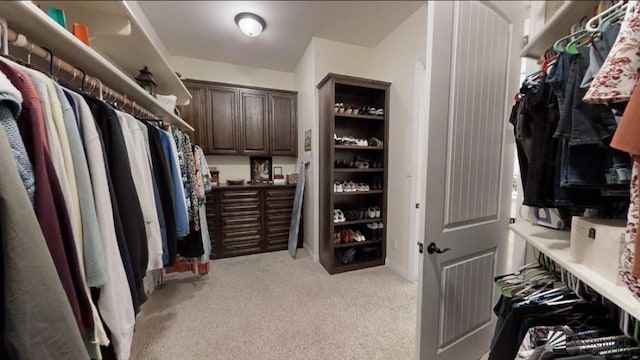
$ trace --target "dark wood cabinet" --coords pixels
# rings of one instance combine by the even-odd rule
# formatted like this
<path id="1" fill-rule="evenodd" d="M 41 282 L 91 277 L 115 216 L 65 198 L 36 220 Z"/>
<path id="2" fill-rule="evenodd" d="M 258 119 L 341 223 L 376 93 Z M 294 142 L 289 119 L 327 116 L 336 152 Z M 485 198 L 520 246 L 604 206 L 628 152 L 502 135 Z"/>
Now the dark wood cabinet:
<path id="1" fill-rule="evenodd" d="M 193 142 L 200 145 L 205 153 L 213 152 L 213 140 L 211 137 L 212 133 L 209 128 L 209 123 L 205 119 L 207 118 L 206 109 L 206 89 L 202 86 L 198 84 L 189 84 L 186 86 L 192 97 L 189 105 L 181 107 L 181 114 L 183 119 L 194 128 L 193 137 Z"/>
<path id="2" fill-rule="evenodd" d="M 207 117 L 201 121 L 207 124 L 206 130 L 208 134 L 203 136 L 210 136 L 212 141 L 211 148 L 211 154 L 220 154 L 235 155 L 239 154 L 239 125 L 237 119 L 238 90 L 221 87 L 206 86 L 206 111 Z"/>
<path id="3" fill-rule="evenodd" d="M 207 219 L 212 246 L 211 259 L 230 257 L 273 251 L 284 250 L 288 248 L 289 229 L 292 215 L 295 190 L 295 185 L 248 185 L 244 186 L 222 186 L 214 189 L 207 194 Z M 304 224 L 300 224 L 298 247 L 302 247 L 303 236 L 302 231 Z"/>
<path id="4" fill-rule="evenodd" d="M 268 93 L 245 90 L 240 90 L 240 122 L 242 138 L 240 143 L 241 147 L 241 153 L 251 155 L 260 155 L 269 153 L 269 138 L 268 123 L 267 119 L 268 115 Z"/>
<path id="5" fill-rule="evenodd" d="M 296 108 L 297 110 L 296 96 L 289 94 L 269 94 L 270 112 L 269 126 L 270 140 L 270 153 L 273 155 L 297 155 L 297 129 Z"/>
<path id="6" fill-rule="evenodd" d="M 184 80 L 185 85 L 192 94 L 193 98 L 190 105 L 181 107 L 183 118 L 196 129 L 195 142 L 200 144 L 206 155 L 264 155 L 297 156 L 297 92 L 243 86 L 194 80 Z"/>

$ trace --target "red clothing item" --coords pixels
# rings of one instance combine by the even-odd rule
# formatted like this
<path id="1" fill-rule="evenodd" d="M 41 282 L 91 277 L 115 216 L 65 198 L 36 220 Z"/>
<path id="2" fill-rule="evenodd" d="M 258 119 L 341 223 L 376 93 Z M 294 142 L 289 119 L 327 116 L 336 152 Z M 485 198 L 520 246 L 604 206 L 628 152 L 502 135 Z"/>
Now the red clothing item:
<path id="1" fill-rule="evenodd" d="M 18 68 L 0 60 L 0 69 L 23 95 L 22 111 L 17 122 L 24 144 L 32 164 L 35 180 L 34 209 L 59 277 L 72 309 L 81 333 L 84 334 L 85 329 L 92 329 L 94 325 L 90 303 L 85 291 L 68 213 L 60 185 L 47 149 L 45 139 L 43 111 L 41 107 L 40 99 L 28 75 Z"/>

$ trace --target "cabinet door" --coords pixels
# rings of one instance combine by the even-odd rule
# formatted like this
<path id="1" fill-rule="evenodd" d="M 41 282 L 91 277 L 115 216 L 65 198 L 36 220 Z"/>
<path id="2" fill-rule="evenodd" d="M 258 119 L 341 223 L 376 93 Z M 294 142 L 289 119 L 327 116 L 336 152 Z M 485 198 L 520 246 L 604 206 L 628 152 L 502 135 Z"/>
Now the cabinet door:
<path id="1" fill-rule="evenodd" d="M 273 155 L 288 155 L 297 156 L 297 122 L 296 115 L 297 111 L 296 94 L 269 94 L 269 101 L 270 115 L 269 119 L 270 153 Z"/>
<path id="2" fill-rule="evenodd" d="M 210 152 L 204 151 L 208 153 L 222 155 L 233 155 L 239 153 L 239 131 L 237 111 L 238 107 L 238 90 L 231 88 L 211 85 L 206 87 L 206 97 L 209 131 L 211 139 L 211 145 Z"/>
<path id="3" fill-rule="evenodd" d="M 268 116 L 268 93 L 256 91 L 240 90 L 240 143 L 241 153 L 250 155 L 259 154 L 268 154 L 269 150 L 268 129 L 267 114 Z"/>
<path id="4" fill-rule="evenodd" d="M 190 134 L 194 143 L 200 145 L 205 153 L 205 154 L 210 153 L 211 149 L 212 141 L 210 128 L 210 124 L 206 110 L 205 88 L 201 85 L 185 81 L 185 86 L 193 97 L 188 105 L 180 107 L 181 114 L 183 119 L 194 128 L 194 132 Z"/>

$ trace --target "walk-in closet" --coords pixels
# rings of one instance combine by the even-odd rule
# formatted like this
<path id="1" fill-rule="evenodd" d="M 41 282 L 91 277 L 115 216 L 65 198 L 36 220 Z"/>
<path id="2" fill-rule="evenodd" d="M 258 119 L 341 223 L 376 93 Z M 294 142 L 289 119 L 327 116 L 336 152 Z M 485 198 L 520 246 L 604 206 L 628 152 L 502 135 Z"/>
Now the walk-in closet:
<path id="1" fill-rule="evenodd" d="M 638 246 L 640 126 L 640 3 L 634 1 L 50 1 L 0 1 L 0 303 L 0 359 L 79 359 L 156 360 L 188 358 L 251 360 L 397 359 L 443 360 L 640 359 L 640 261 L 636 257 Z"/>

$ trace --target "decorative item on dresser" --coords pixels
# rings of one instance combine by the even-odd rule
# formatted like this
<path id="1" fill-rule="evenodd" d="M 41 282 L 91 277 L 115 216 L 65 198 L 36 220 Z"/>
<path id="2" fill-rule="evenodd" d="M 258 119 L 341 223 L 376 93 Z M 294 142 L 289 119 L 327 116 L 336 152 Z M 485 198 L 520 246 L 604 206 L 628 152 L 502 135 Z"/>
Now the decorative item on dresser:
<path id="1" fill-rule="evenodd" d="M 272 157 L 250 157 L 250 165 L 251 183 L 268 183 L 272 182 L 273 178 L 272 169 Z"/>
<path id="2" fill-rule="evenodd" d="M 183 80 L 184 84 L 191 94 L 193 98 L 189 105 L 180 107 L 183 118 L 195 128 L 195 142 L 201 145 L 207 155 L 297 156 L 297 92 L 194 80 Z"/>
<path id="3" fill-rule="evenodd" d="M 389 91 L 390 83 L 335 74 L 329 74 L 318 84 L 320 104 L 320 262 L 330 274 L 385 264 L 386 254 L 386 236 L 387 182 Z M 351 217 L 356 209 L 371 209 L 374 216 Z M 349 219 L 345 219 L 344 213 L 349 214 Z"/>
<path id="4" fill-rule="evenodd" d="M 206 202 L 207 212 L 207 220 L 209 228 L 212 247 L 211 258 L 214 259 L 274 251 L 287 249 L 296 185 L 284 185 L 262 184 L 248 185 L 232 186 L 221 185 L 207 194 L 207 199 L 213 199 Z M 303 235 L 301 230 L 298 237 L 298 248 L 302 247 Z"/>

